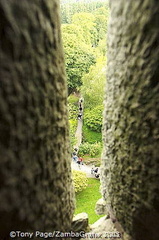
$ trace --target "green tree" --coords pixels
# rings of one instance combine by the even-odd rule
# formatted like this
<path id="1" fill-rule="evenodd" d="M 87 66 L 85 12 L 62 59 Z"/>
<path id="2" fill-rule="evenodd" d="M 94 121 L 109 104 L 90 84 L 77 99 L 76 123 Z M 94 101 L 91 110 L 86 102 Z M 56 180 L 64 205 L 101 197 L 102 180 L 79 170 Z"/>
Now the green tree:
<path id="1" fill-rule="evenodd" d="M 94 52 L 91 46 L 86 44 L 84 40 L 84 33 L 83 29 L 79 26 L 77 26 L 74 24 L 70 24 L 68 25 L 62 25 L 63 38 L 64 46 L 65 57 L 66 69 L 68 85 L 68 90 L 69 94 L 71 93 L 77 89 L 82 85 L 82 76 L 86 73 L 87 73 L 91 65 L 95 64 L 95 57 Z"/>
<path id="2" fill-rule="evenodd" d="M 83 30 L 83 36 L 87 44 L 90 44 L 94 46 L 96 45 L 97 35 L 96 27 L 95 18 L 93 14 L 84 12 L 80 12 L 73 15 L 72 19 L 72 23 L 73 23 L 78 26 L 80 26 Z"/>
<path id="3" fill-rule="evenodd" d="M 78 1 L 79 2 L 72 1 L 66 0 L 68 1 L 63 1 L 61 0 L 61 16 L 62 24 L 69 23 L 71 23 L 72 17 L 75 13 L 83 12 L 87 12 L 92 13 L 94 14 L 95 10 L 102 7 L 106 7 L 109 5 L 105 2 L 107 1 L 84 1 L 86 2 Z"/>
<path id="4" fill-rule="evenodd" d="M 108 6 L 106 7 L 98 8 L 95 12 L 94 14 L 95 18 L 95 23 L 97 34 L 97 39 L 96 41 L 98 42 L 103 39 L 105 39 L 107 31 L 107 24 L 109 16 L 109 10 Z"/>
<path id="5" fill-rule="evenodd" d="M 104 96 L 104 88 L 106 80 L 106 68 L 105 66 L 106 62 L 105 57 L 101 57 L 97 59 L 97 63 L 93 66 L 91 66 L 88 73 L 83 76 L 82 80 L 83 84 L 81 88 L 81 91 L 85 99 L 85 107 L 87 108 L 91 108 L 102 104 Z"/>
<path id="6" fill-rule="evenodd" d="M 88 109 L 85 113 L 84 117 L 85 125 L 90 129 L 93 131 L 97 132 L 101 132 L 102 125 L 103 111 L 103 105 L 99 105 L 93 108 L 93 109 L 88 111 Z"/>

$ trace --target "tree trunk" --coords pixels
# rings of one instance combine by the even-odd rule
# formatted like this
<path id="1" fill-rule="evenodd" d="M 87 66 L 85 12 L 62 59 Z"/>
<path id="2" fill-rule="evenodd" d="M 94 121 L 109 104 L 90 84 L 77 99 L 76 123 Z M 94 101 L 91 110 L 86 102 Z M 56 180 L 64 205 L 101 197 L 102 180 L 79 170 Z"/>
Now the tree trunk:
<path id="1" fill-rule="evenodd" d="M 0 114 L 1 118 L 0 123 L 0 203 L 0 239 L 9 238 L 9 232 L 12 230 L 29 231 L 52 231 L 56 230 L 64 232 L 69 230 L 72 218 L 74 207 L 70 163 L 69 140 L 68 121 L 66 104 L 67 96 L 67 91 L 64 64 L 63 52 L 61 40 L 59 16 L 59 0 L 25 0 L 21 1 L 17 0 L 0 0 L 0 20 L 1 50 L 0 59 L 1 63 Z"/>
<path id="2" fill-rule="evenodd" d="M 159 221 L 159 29 L 158 25 L 159 21 L 159 2 L 154 0 L 133 1 L 121 0 L 110 0 L 111 9 L 111 13 L 108 36 L 108 58 L 107 85 L 105 101 L 104 125 L 104 142 L 102 180 L 102 191 L 108 207 L 116 217 L 126 232 L 130 234 L 135 240 L 154 240 L 159 239 L 159 233 L 158 229 Z"/>

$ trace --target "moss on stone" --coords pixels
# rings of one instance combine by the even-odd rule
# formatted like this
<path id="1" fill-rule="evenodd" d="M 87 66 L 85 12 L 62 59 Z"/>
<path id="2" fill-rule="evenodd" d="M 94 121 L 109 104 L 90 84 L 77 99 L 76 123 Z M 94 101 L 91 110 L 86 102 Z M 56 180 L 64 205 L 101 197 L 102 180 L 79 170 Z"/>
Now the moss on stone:
<path id="1" fill-rule="evenodd" d="M 111 1 L 111 16 L 109 25 L 108 40 L 108 58 L 107 87 L 105 101 L 105 116 L 103 136 L 104 140 L 103 165 L 102 177 L 103 195 L 108 205 L 111 205 L 117 218 L 125 230 L 133 236 L 135 240 L 143 240 L 147 239 L 156 240 L 159 236 L 158 228 L 159 216 L 159 170 L 159 95 L 159 62 L 158 58 L 159 54 L 159 29 L 156 23 L 159 22 L 159 4 L 154 0 L 150 1 L 146 0 L 142 1 Z"/>

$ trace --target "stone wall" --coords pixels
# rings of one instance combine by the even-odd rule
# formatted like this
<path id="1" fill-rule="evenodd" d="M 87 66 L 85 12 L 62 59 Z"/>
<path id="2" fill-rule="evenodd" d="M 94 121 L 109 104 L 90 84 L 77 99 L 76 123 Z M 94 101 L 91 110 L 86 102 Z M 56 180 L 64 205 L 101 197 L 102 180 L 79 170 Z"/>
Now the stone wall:
<path id="1" fill-rule="evenodd" d="M 107 81 L 105 101 L 105 106 L 103 130 L 104 147 L 102 165 L 103 165 L 102 176 L 102 192 L 108 208 L 121 224 L 125 231 L 131 235 L 136 240 L 154 240 L 159 239 L 159 233 L 158 229 L 159 219 L 159 29 L 158 25 L 159 21 L 159 2 L 154 0 L 131 1 L 123 0 L 110 0 L 111 14 L 108 35 L 108 58 Z"/>
<path id="2" fill-rule="evenodd" d="M 1 42 L 0 49 L 0 59 L 1 65 L 0 76 L 0 160 L 0 239 L 9 238 L 9 232 L 12 230 L 23 230 L 28 231 L 32 230 L 47 231 L 59 230 L 65 231 L 70 229 L 74 208 L 70 164 L 68 121 L 66 104 L 67 96 L 65 72 L 60 30 L 59 13 L 59 0 L 25 0 L 21 1 L 17 0 L 0 0 L 0 20 L 1 24 L 0 29 Z"/>

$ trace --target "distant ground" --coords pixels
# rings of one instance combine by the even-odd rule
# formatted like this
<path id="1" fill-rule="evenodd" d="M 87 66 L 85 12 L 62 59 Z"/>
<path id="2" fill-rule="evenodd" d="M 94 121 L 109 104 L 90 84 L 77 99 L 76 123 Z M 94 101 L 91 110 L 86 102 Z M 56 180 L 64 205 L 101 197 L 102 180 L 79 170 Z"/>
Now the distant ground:
<path id="1" fill-rule="evenodd" d="M 77 193 L 76 196 L 76 207 L 75 214 L 82 213 L 80 212 L 85 212 L 88 214 L 89 218 L 89 223 L 92 224 L 100 218 L 102 216 L 98 216 L 95 212 L 95 207 L 97 200 L 101 198 L 100 189 L 99 191 L 100 186 L 100 182 L 98 179 L 94 179 L 90 178 L 88 180 L 88 187 L 81 192 Z"/>
<path id="2" fill-rule="evenodd" d="M 80 165 L 72 161 L 71 166 L 73 170 L 76 170 L 86 173 L 87 177 L 90 178 L 94 178 L 94 175 L 91 174 L 91 170 L 93 166 L 91 165 L 87 165 L 83 164 L 85 165 Z"/>
<path id="3" fill-rule="evenodd" d="M 101 162 L 101 158 L 100 157 L 96 158 L 92 158 L 88 156 L 84 156 L 83 159 L 84 159 L 84 163 L 87 165 L 91 165 L 100 166 Z"/>

